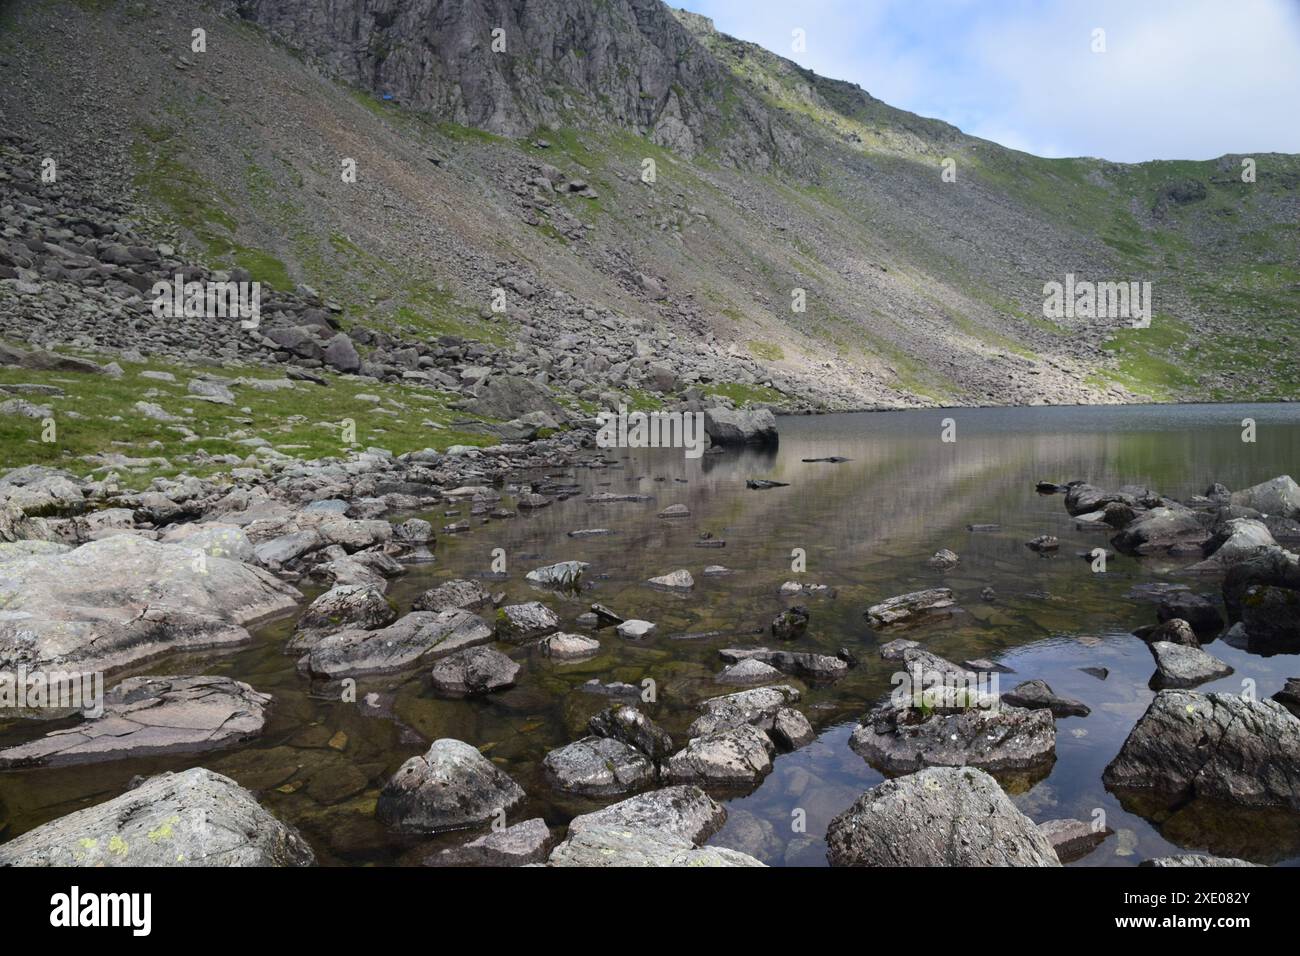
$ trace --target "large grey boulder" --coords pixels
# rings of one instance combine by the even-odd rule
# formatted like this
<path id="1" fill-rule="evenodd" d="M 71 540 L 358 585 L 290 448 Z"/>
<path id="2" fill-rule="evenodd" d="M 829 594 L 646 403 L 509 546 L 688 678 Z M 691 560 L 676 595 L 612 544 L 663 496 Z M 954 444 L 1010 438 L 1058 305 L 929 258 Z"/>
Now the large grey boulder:
<path id="1" fill-rule="evenodd" d="M 1300 486 L 1288 475 L 1283 475 L 1266 482 L 1232 493 L 1229 499 L 1233 505 L 1250 508 L 1267 515 L 1276 515 L 1295 518 L 1300 516 Z"/>
<path id="2" fill-rule="evenodd" d="M 851 807 L 833 819 L 827 829 L 828 858 L 832 866 L 1059 866 L 1059 861 L 1047 837 L 1010 800 L 991 776 L 972 768 L 932 768 L 882 783 L 864 793 Z"/>
<path id="3" fill-rule="evenodd" d="M 696 783 L 705 787 L 728 788 L 747 788 L 757 785 L 771 770 L 775 748 L 770 737 L 755 726 L 744 724 L 692 738 L 684 749 L 671 757 L 664 766 L 665 779 L 673 783 Z"/>
<path id="4" fill-rule="evenodd" d="M 251 639 L 246 625 L 292 610 L 302 594 L 262 570 L 227 558 L 205 557 L 200 560 L 185 547 L 157 543 L 134 535 L 118 535 L 82 545 L 67 553 L 36 555 L 0 564 L 0 671 L 26 665 L 29 671 L 57 663 L 64 669 L 108 670 L 166 653 L 242 643 Z"/>
<path id="5" fill-rule="evenodd" d="M 1102 779 L 1109 789 L 1147 794 L 1172 807 L 1198 797 L 1248 807 L 1281 807 L 1300 812 L 1300 721 L 1279 703 L 1222 693 L 1202 694 L 1184 690 L 1161 690 L 1130 733 L 1116 758 L 1105 769 Z"/>
<path id="6" fill-rule="evenodd" d="M 543 759 L 543 768 L 547 779 L 555 788 L 564 792 L 596 797 L 624 794 L 646 789 L 654 784 L 656 777 L 655 765 L 640 751 L 618 739 L 589 736 L 551 751 Z"/>
<path id="7" fill-rule="evenodd" d="M 577 587 L 583 574 L 590 565 L 584 561 L 566 561 L 535 569 L 527 573 L 526 580 L 530 583 L 540 587 L 566 590 L 570 590 Z"/>
<path id="8" fill-rule="evenodd" d="M 171 677 L 131 677 L 110 690 L 104 697 L 102 715 L 75 726 L 53 731 L 34 741 L 0 750 L 0 769 L 27 766 L 52 766 L 179 753 L 195 753 L 230 745 L 261 734 L 271 696 L 254 691 L 248 684 L 221 676 Z"/>
<path id="9" fill-rule="evenodd" d="M 471 745 L 450 737 L 434 741 L 425 754 L 408 759 L 382 789 L 376 807 L 376 816 L 382 822 L 404 831 L 433 832 L 462 828 L 484 823 L 511 809 L 524 799 L 525 793 L 519 785 Z"/>
<path id="10" fill-rule="evenodd" d="M 0 846 L 0 866 L 157 866 L 180 867 L 207 866 L 307 866 L 315 863 L 311 848 L 294 829 L 281 822 L 260 806 L 252 795 L 229 778 L 202 768 L 195 768 L 179 773 L 164 773 L 115 798 L 46 823 Z"/>
<path id="11" fill-rule="evenodd" d="M 423 660 L 439 658 L 464 649 L 489 644 L 493 639 L 493 630 L 481 618 L 465 610 L 450 609 L 439 612 L 416 611 L 406 615 L 387 627 L 371 630 L 348 629 L 322 638 L 311 647 L 301 664 L 307 672 L 318 677 L 336 678 L 360 674 L 393 672 L 419 663 Z"/>
<path id="12" fill-rule="evenodd" d="M 778 437 L 776 417 L 769 409 L 737 410 L 718 407 L 705 410 L 705 430 L 714 445 L 741 445 L 750 444 L 767 445 L 777 443 Z"/>
<path id="13" fill-rule="evenodd" d="M 678 785 L 646 792 L 615 803 L 595 812 L 575 817 L 569 824 L 569 835 L 591 828 L 604 827 L 647 830 L 669 834 L 697 845 L 722 828 L 728 816 L 725 808 L 696 786 Z"/>
<path id="14" fill-rule="evenodd" d="M 518 376 L 493 374 L 489 376 L 476 387 L 473 398 L 463 404 L 464 410 L 483 417 L 506 421 L 522 418 L 530 413 L 540 410 L 552 415 L 559 415 L 560 411 L 549 391 L 544 387 L 528 379 Z"/>

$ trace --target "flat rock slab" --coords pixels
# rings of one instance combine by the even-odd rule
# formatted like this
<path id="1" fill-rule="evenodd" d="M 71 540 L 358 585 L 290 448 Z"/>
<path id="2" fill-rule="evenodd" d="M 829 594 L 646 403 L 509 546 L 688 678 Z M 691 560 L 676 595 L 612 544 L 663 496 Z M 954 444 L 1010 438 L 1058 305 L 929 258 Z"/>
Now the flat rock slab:
<path id="1" fill-rule="evenodd" d="M 828 858 L 832 866 L 1059 866 L 1059 861 L 1047 837 L 1011 801 L 992 777 L 974 768 L 929 768 L 883 783 L 865 792 L 851 807 L 833 819 L 827 829 Z"/>
<path id="2" fill-rule="evenodd" d="M 676 837 L 697 845 L 722 828 L 727 816 L 726 809 L 695 785 L 678 785 L 639 794 L 592 813 L 575 817 L 569 824 L 569 835 L 593 828 L 609 827 L 651 831 Z"/>
<path id="3" fill-rule="evenodd" d="M 200 563 L 186 546 L 160 544 L 134 535 L 115 535 L 60 554 L 41 554 L 0 562 L 0 670 L 13 670 L 22 664 L 32 671 L 57 665 L 60 670 L 108 670 L 168 653 L 244 643 L 251 639 L 246 625 L 293 610 L 303 595 L 261 569 L 227 558 L 207 557 Z"/>
<path id="4" fill-rule="evenodd" d="M 55 766 L 166 754 L 202 752 L 249 739 L 261 733 L 271 696 L 256 692 L 247 684 L 225 677 L 133 677 L 121 683 L 105 694 L 103 715 L 74 727 L 56 730 L 32 742 L 0 750 L 0 768 L 31 766 Z"/>
<path id="5" fill-rule="evenodd" d="M 530 865 L 544 863 L 553 844 L 551 833 L 542 818 L 534 818 L 479 837 L 459 847 L 445 849 L 424 859 L 425 866 L 468 866 L 501 867 Z"/>
<path id="6" fill-rule="evenodd" d="M 755 786 L 771 771 L 774 746 L 768 735 L 756 727 L 746 724 L 692 738 L 683 750 L 669 758 L 664 768 L 666 779 L 673 783 L 695 783 L 707 787 L 728 788 L 747 788 Z"/>
<path id="7" fill-rule="evenodd" d="M 383 823 L 408 832 L 438 832 L 482 824 L 511 809 L 524 799 L 525 794 L 518 784 L 471 745 L 450 737 L 434 741 L 425 754 L 408 759 L 382 789 L 376 807 L 376 816 Z"/>
<path id="8" fill-rule="evenodd" d="M 1055 757 L 1055 721 L 1049 709 L 1031 710 L 1004 705 L 993 708 L 973 707 L 952 712 L 926 713 L 920 709 L 886 703 L 876 708 L 852 733 L 849 746 L 872 765 L 887 773 L 910 773 L 924 768 L 969 766 L 991 771 L 1030 771 L 1049 766 Z"/>
<path id="9" fill-rule="evenodd" d="M 873 629 L 896 625 L 908 625 L 920 622 L 955 605 L 952 591 L 947 588 L 934 588 L 895 596 L 868 608 L 865 617 Z"/>
<path id="10" fill-rule="evenodd" d="M 259 805 L 253 795 L 227 777 L 199 767 L 184 772 L 162 774 L 111 800 L 51 821 L 0 846 L 0 866 L 157 866 L 180 867 L 207 866 L 309 866 L 316 862 L 311 848 L 294 829 L 281 822 Z"/>
<path id="11" fill-rule="evenodd" d="M 1188 688 L 1213 680 L 1231 675 L 1234 668 L 1199 648 L 1165 641 L 1157 641 L 1148 645 L 1156 661 L 1157 672 L 1151 678 L 1150 684 L 1153 689 Z"/>
<path id="12" fill-rule="evenodd" d="M 1185 690 L 1161 690 L 1134 727 L 1115 759 L 1105 769 L 1102 780 L 1109 789 L 1149 794 L 1172 806 L 1198 797 L 1245 807 L 1279 807 L 1300 812 L 1300 721 L 1277 702 L 1221 693 L 1202 694 Z"/>
<path id="13" fill-rule="evenodd" d="M 549 866 L 572 867 L 704 867 L 765 866 L 760 861 L 743 853 L 719 847 L 697 847 L 689 841 L 671 834 L 644 829 L 631 829 L 619 826 L 591 826 L 574 833 L 553 851 L 548 861 Z"/>
<path id="14" fill-rule="evenodd" d="M 393 672 L 418 664 L 427 659 L 443 657 L 464 649 L 489 644 L 493 639 L 493 631 L 482 618 L 466 610 L 450 609 L 441 612 L 419 611 L 406 615 L 388 627 L 370 631 L 350 629 L 320 639 L 303 659 L 302 665 L 309 674 L 322 677 L 334 678 L 357 674 Z"/>
<path id="15" fill-rule="evenodd" d="M 543 759 L 543 769 L 550 784 L 563 792 L 595 797 L 626 794 L 654 786 L 656 775 L 654 764 L 641 752 L 620 740 L 590 736 L 551 751 Z"/>

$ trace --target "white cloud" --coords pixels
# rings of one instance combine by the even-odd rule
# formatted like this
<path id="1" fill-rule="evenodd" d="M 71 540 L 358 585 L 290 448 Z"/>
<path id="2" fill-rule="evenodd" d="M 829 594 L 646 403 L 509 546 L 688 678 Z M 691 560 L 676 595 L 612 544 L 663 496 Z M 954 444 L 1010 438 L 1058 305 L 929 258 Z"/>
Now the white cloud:
<path id="1" fill-rule="evenodd" d="M 689 7 L 714 18 L 719 29 L 760 44 L 825 75 L 853 81 L 889 104 L 952 122 L 972 134 L 1045 155 L 1094 155 L 1127 162 L 1158 158 L 1210 158 L 1229 152 L 1273 151 L 1300 152 L 1300 124 L 1295 121 L 1300 95 L 1300 6 L 1292 0 L 1098 0 L 1084 5 L 1073 0 L 1018 0 L 993 4 L 964 0 L 811 0 L 794 6 L 782 0 L 684 0 Z M 798 55 L 790 50 L 790 31 L 797 26 L 807 31 L 807 52 Z M 1092 29 L 1105 29 L 1107 53 L 1091 52 Z"/>

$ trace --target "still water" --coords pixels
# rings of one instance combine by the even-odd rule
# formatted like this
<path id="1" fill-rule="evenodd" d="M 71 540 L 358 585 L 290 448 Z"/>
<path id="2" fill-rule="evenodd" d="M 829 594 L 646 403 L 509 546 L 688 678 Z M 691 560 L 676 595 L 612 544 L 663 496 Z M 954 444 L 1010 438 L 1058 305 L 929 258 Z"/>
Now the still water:
<path id="1" fill-rule="evenodd" d="M 396 836 L 373 820 L 377 791 L 400 763 L 438 737 L 456 737 L 478 746 L 521 784 L 531 797 L 512 819 L 542 816 L 555 828 L 600 804 L 552 792 L 540 772 L 547 751 L 585 735 L 587 718 L 613 701 L 578 688 L 587 681 L 655 682 L 658 702 L 640 705 L 682 745 L 699 701 L 738 689 L 716 683 L 720 647 L 773 642 L 765 628 L 788 603 L 777 591 L 789 579 L 832 586 L 836 597 L 805 597 L 812 623 L 798 650 L 853 650 L 862 664 L 833 685 L 816 686 L 788 677 L 819 736 L 810 746 L 776 758 L 774 770 L 753 793 L 727 796 L 728 822 L 709 842 L 744 850 L 773 865 L 823 865 L 826 823 L 882 777 L 847 747 L 856 719 L 888 691 L 895 666 L 878 660 L 878 646 L 898 635 L 916 639 L 948 659 L 993 658 L 1016 671 L 1001 677 L 1003 690 L 1035 677 L 1092 707 L 1089 717 L 1057 720 L 1057 760 L 1047 775 L 1012 798 L 1035 821 L 1102 814 L 1115 834 L 1077 865 L 1133 865 L 1148 857 L 1199 849 L 1269 863 L 1300 862 L 1300 822 L 1194 805 L 1149 819 L 1125 807 L 1101 785 L 1102 772 L 1151 700 L 1152 655 L 1131 629 L 1155 621 L 1155 605 L 1129 594 L 1140 583 L 1181 581 L 1217 599 L 1220 581 L 1179 575 L 1191 559 L 1113 557 L 1100 575 L 1079 554 L 1106 543 L 1104 534 L 1076 530 L 1060 496 L 1039 496 L 1034 482 L 1085 479 L 1105 488 L 1137 483 L 1183 499 L 1217 481 L 1237 489 L 1300 469 L 1300 405 L 955 410 L 859 414 L 782 419 L 780 450 L 732 452 L 690 461 L 672 449 L 609 452 L 610 467 L 528 477 L 576 482 L 582 494 L 512 519 L 471 522 L 471 531 L 438 537 L 435 562 L 415 565 L 388 592 L 401 614 L 420 591 L 451 578 L 488 576 L 494 549 L 505 549 L 509 575 L 484 583 L 512 603 L 540 598 L 560 614 L 564 631 L 594 602 L 659 625 L 652 637 L 632 644 L 602 629 L 600 655 L 579 663 L 553 662 L 533 649 L 498 645 L 522 665 L 515 689 L 474 700 L 441 700 L 430 693 L 424 672 L 358 679 L 357 698 L 379 693 L 379 708 L 339 702 L 337 691 L 301 677 L 284 648 L 293 620 L 276 622 L 240 651 L 159 659 L 137 673 L 230 674 L 275 697 L 272 716 L 261 738 L 231 750 L 193 756 L 0 773 L 0 833 L 7 839 L 46 820 L 119 794 L 134 776 L 201 764 L 251 787 L 270 811 L 299 828 L 324 864 L 418 863 L 435 848 L 467 839 L 464 833 L 432 838 Z M 867 606 L 898 593 L 939 585 L 951 587 L 963 611 L 948 620 L 899 633 L 871 633 L 862 616 Z M 1233 676 L 1197 688 L 1241 693 L 1246 678 L 1267 698 L 1300 672 L 1295 654 L 1259 658 L 1217 639 L 1206 648 L 1235 668 Z M 572 597 L 534 590 L 523 579 L 532 568 L 570 558 L 589 562 L 588 589 Z M 697 581 L 688 596 L 652 590 L 645 580 L 684 567 Z M 649 503 L 587 504 L 583 498 L 598 491 L 653 495 Z M 1060 537 L 1059 553 L 1042 558 L 1023 544 L 1041 533 Z M 437 527 L 468 517 L 468 505 L 446 506 L 424 516 Z M 38 724 L 0 724 L 0 743 L 32 738 Z M 925 559 L 945 547 L 962 558 L 952 572 L 932 570 Z M 616 530 L 613 536 L 574 540 L 566 532 L 596 526 Z M 748 491 L 746 478 L 775 478 L 789 487 Z M 689 506 L 690 518 L 660 519 L 657 513 L 676 502 Z M 1244 418 L 1256 420 L 1257 441 L 1242 443 Z M 956 442 L 940 441 L 945 418 L 955 419 Z M 806 572 L 791 572 L 793 550 L 806 553 Z M 725 577 L 701 574 L 714 563 L 732 569 Z M 802 462 L 802 458 L 848 457 L 837 464 Z M 726 547 L 698 547 L 705 531 Z M 1084 673 L 1085 666 L 1109 669 L 1105 680 Z M 970 532 L 970 524 L 997 524 L 996 532 Z"/>

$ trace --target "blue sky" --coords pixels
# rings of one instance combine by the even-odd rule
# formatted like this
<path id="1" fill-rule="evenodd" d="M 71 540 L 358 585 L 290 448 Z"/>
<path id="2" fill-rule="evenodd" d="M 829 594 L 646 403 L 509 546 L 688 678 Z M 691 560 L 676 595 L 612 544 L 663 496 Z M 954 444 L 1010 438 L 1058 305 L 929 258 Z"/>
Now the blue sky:
<path id="1" fill-rule="evenodd" d="M 823 75 L 852 81 L 891 105 L 950 122 L 969 133 L 1044 156 L 1095 156 L 1131 162 L 1153 159 L 1207 159 L 1231 152 L 1300 152 L 1300 0 L 798 0 L 668 0 L 713 19 L 718 30 L 761 45 Z M 792 51 L 792 30 L 805 30 L 806 51 Z M 1105 53 L 1092 52 L 1096 29 L 1105 30 Z"/>

